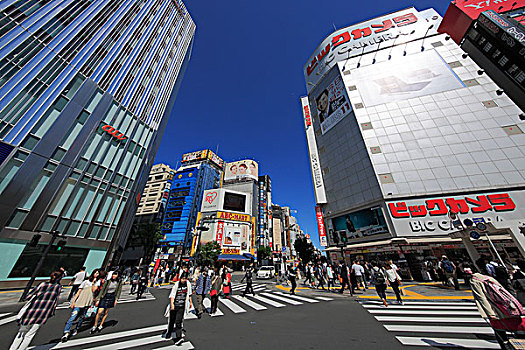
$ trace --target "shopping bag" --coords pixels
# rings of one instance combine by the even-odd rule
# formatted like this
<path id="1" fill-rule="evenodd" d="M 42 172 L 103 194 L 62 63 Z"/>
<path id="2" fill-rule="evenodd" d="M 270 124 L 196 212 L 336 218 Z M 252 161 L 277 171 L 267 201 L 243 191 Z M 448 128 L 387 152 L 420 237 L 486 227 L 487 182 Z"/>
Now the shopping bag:
<path id="1" fill-rule="evenodd" d="M 217 291 L 216 290 L 212 290 L 210 293 L 210 296 L 216 296 L 217 295 Z"/>
<path id="2" fill-rule="evenodd" d="M 96 313 L 98 309 L 99 308 L 94 305 L 91 305 L 86 312 L 85 317 L 88 318 L 89 318 L 96 314 Z"/>
<path id="3" fill-rule="evenodd" d="M 225 294 L 229 294 L 230 292 L 230 286 L 224 286 L 223 289 L 223 293 Z"/>

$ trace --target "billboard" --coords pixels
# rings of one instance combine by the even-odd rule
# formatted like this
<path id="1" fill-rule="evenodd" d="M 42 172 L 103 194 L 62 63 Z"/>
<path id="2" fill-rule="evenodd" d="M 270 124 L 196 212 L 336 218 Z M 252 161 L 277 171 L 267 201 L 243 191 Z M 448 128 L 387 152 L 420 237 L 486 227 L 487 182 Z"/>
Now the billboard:
<path id="1" fill-rule="evenodd" d="M 251 215 L 251 195 L 235 191 L 220 189 L 204 190 L 201 208 L 201 212 L 211 212 L 228 211 Z"/>
<path id="2" fill-rule="evenodd" d="M 476 0 L 472 2 L 468 1 L 456 1 L 454 4 L 463 12 L 473 20 L 477 19 L 479 15 L 483 12 L 488 10 L 492 10 L 499 13 L 503 13 L 509 11 L 513 9 L 518 9 L 525 6 L 525 0 L 490 0 L 476 1 Z"/>
<path id="3" fill-rule="evenodd" d="M 224 165 L 224 161 L 218 156 L 213 152 L 211 150 L 207 150 L 208 154 L 207 156 L 211 161 L 217 165 L 222 169 L 223 169 Z"/>
<path id="4" fill-rule="evenodd" d="M 198 160 L 203 160 L 207 158 L 208 150 L 200 150 L 202 151 L 198 151 L 184 154 L 182 157 L 181 163 Z"/>
<path id="5" fill-rule="evenodd" d="M 340 216 L 332 219 L 332 223 L 333 227 L 336 232 L 342 231 L 346 231 L 347 237 L 348 239 L 352 239 L 388 233 L 388 229 L 384 215 L 380 207 L 372 207 L 374 208 L 365 209 Z"/>
<path id="6" fill-rule="evenodd" d="M 321 127 L 322 134 L 324 134 L 336 125 L 340 121 L 352 111 L 348 96 L 347 96 L 342 78 L 335 67 L 327 76 L 323 82 L 327 82 L 327 84 L 323 84 L 310 94 L 310 105 L 315 106 L 315 111 L 314 115 L 317 117 Z"/>
<path id="7" fill-rule="evenodd" d="M 315 208 L 319 234 L 320 245 L 323 246 L 327 246 L 327 243 L 326 232 L 324 224 L 322 211 L 320 207 L 316 206 Z"/>
<path id="8" fill-rule="evenodd" d="M 387 42 L 387 46 L 394 43 L 399 44 L 418 39 L 427 35 L 434 35 L 441 19 L 438 13 L 431 9 L 419 12 L 414 8 L 408 8 L 403 10 L 363 22 L 338 30 L 325 38 L 310 57 L 304 67 L 304 74 L 308 91 L 315 87 L 319 81 L 337 62 L 361 55 L 366 52 L 376 50 L 381 43 Z M 428 29 L 432 23 L 433 27 Z"/>
<path id="9" fill-rule="evenodd" d="M 216 211 L 220 210 L 222 208 L 222 204 L 223 192 L 221 189 L 211 189 L 213 190 L 208 190 L 204 191 L 203 195 L 203 199 L 201 207 L 201 212 L 205 212 Z"/>
<path id="10" fill-rule="evenodd" d="M 474 222 L 482 221 L 487 223 L 523 219 L 525 215 L 525 191 L 506 191 L 504 192 L 491 192 L 435 197 L 430 197 L 418 199 L 392 201 L 387 203 L 388 210 L 397 236 L 445 235 L 451 232 L 455 229 L 448 215 L 449 211 L 456 212 L 461 220 L 470 219 Z"/>
<path id="11" fill-rule="evenodd" d="M 356 85 L 366 107 L 409 99 L 465 87 L 463 83 L 455 74 L 450 67 L 435 50 L 428 50 L 423 52 L 405 56 L 395 57 L 390 60 L 376 64 L 363 67 L 352 72 L 350 79 L 353 85 Z"/>
<path id="12" fill-rule="evenodd" d="M 224 181 L 238 180 L 247 179 L 253 179 L 258 181 L 258 163 L 252 160 L 242 160 L 236 162 L 226 163 L 225 173 L 224 176 Z"/>
<path id="13" fill-rule="evenodd" d="M 311 115 L 310 108 L 307 97 L 301 97 L 301 101 L 305 126 L 305 130 L 306 134 L 310 160 L 314 189 L 316 199 L 316 203 L 320 204 L 327 203 L 325 189 L 321 169 L 316 141 L 311 119 Z"/>

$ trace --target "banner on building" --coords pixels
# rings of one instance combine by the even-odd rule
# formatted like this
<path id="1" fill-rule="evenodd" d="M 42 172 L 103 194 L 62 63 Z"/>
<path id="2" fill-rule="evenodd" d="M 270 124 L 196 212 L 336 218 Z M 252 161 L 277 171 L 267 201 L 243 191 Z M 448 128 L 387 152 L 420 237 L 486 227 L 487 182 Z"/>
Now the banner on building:
<path id="1" fill-rule="evenodd" d="M 206 159 L 208 154 L 208 150 L 202 150 L 194 152 L 184 154 L 182 157 L 181 163 L 185 163 L 191 161 L 198 160 L 202 160 Z"/>
<path id="2" fill-rule="evenodd" d="M 216 242 L 220 245 L 222 245 L 224 230 L 224 222 L 222 221 L 218 221 L 217 224 L 217 231 Z"/>
<path id="3" fill-rule="evenodd" d="M 323 204 L 327 202 L 323 178 L 319 158 L 316 141 L 311 119 L 311 114 L 308 97 L 301 97 L 301 101 L 302 107 L 308 146 L 314 189 L 317 204 Z"/>
<path id="4" fill-rule="evenodd" d="M 224 181 L 241 180 L 250 178 L 258 181 L 258 163 L 252 160 L 243 160 L 235 162 L 227 163 L 226 164 L 224 176 Z"/>
<path id="5" fill-rule="evenodd" d="M 320 245 L 323 246 L 327 246 L 327 243 L 326 232 L 323 218 L 323 214 L 321 209 L 319 205 L 315 207 L 319 235 Z M 307 234 L 307 238 L 310 238 Z"/>
<path id="6" fill-rule="evenodd" d="M 332 219 L 333 228 L 336 232 L 345 231 L 348 239 L 352 239 L 371 236 L 380 234 L 384 234 L 389 232 L 383 212 L 379 206 L 367 209 L 361 210 L 349 213 Z"/>

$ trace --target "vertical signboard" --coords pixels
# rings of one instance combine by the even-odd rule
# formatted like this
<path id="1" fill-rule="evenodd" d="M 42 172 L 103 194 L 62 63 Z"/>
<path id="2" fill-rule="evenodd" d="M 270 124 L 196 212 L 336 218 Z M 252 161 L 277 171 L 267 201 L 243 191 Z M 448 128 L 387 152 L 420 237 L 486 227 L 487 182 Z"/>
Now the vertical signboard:
<path id="1" fill-rule="evenodd" d="M 309 103 L 307 97 L 301 97 L 301 101 L 302 107 L 308 146 L 310 160 L 315 194 L 317 204 L 322 204 L 327 203 L 325 190 L 317 148 L 313 127 Z"/>
<path id="2" fill-rule="evenodd" d="M 251 226 L 252 230 L 251 235 L 251 254 L 255 256 L 255 240 L 256 228 L 255 226 L 256 222 L 255 217 L 252 217 L 251 220 L 252 225 Z"/>
<path id="3" fill-rule="evenodd" d="M 325 226 L 324 224 L 322 211 L 320 207 L 321 206 L 315 206 L 318 229 L 319 233 L 319 238 L 321 246 L 327 246 L 327 242 Z"/>
<path id="4" fill-rule="evenodd" d="M 224 231 L 224 222 L 222 221 L 218 221 L 217 226 L 217 233 L 216 240 L 218 244 L 222 246 L 223 235 Z"/>

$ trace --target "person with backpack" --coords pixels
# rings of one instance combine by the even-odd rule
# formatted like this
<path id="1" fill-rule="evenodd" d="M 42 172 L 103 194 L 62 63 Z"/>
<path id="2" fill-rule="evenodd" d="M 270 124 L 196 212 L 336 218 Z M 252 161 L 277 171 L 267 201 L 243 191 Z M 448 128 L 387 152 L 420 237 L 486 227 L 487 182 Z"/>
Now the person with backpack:
<path id="1" fill-rule="evenodd" d="M 482 317 L 488 320 L 494 331 L 496 339 L 502 349 L 509 349 L 507 332 L 519 332 L 521 333 L 525 331 L 525 311 L 519 301 L 494 278 L 480 273 L 473 273 L 470 282 L 473 296 L 477 307 Z M 482 258 L 476 262 L 480 271 L 484 271 L 485 263 Z"/>
<path id="2" fill-rule="evenodd" d="M 374 261 L 371 273 L 372 283 L 375 287 L 376 291 L 378 295 L 382 301 L 385 307 L 388 307 L 388 304 L 386 298 L 387 280 L 383 269 L 381 263 L 375 262 Z"/>
<path id="3" fill-rule="evenodd" d="M 384 270 L 385 276 L 387 281 L 387 285 L 391 286 L 396 296 L 397 302 L 402 305 L 403 303 L 399 287 L 401 286 L 401 278 L 397 272 L 392 266 L 391 264 L 386 264 L 386 270 Z"/>
<path id="4" fill-rule="evenodd" d="M 450 286 L 454 286 L 456 290 L 459 290 L 459 283 L 456 276 L 456 267 L 452 261 L 450 261 L 446 255 L 442 255 L 441 267 L 443 271 L 445 279 L 445 285 Z"/>
<path id="5" fill-rule="evenodd" d="M 243 298 L 248 293 L 252 293 L 255 297 L 255 293 L 253 289 L 253 274 L 252 270 L 253 268 L 253 264 L 249 264 L 251 265 L 246 269 L 245 274 L 241 281 L 242 284 L 245 279 L 246 281 L 246 287 L 242 294 Z"/>

